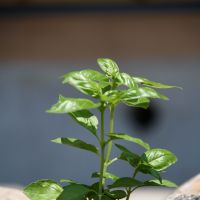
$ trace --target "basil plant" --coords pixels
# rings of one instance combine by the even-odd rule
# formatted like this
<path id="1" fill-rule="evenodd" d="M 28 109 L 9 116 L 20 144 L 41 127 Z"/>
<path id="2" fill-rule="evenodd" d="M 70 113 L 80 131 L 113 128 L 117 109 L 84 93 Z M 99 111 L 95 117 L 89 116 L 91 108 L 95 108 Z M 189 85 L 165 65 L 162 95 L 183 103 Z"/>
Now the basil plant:
<path id="1" fill-rule="evenodd" d="M 86 98 L 73 98 L 60 95 L 58 101 L 46 112 L 50 113 L 61 114 L 66 113 L 77 123 L 89 131 L 92 137 L 96 138 L 97 145 L 90 144 L 77 138 L 68 137 L 52 139 L 52 142 L 77 148 L 88 151 L 99 157 L 99 169 L 91 174 L 91 178 L 94 178 L 94 182 L 91 186 L 71 180 L 60 180 L 61 184 L 49 179 L 41 180 L 32 183 L 25 187 L 24 192 L 31 200 L 117 200 L 122 199 L 129 200 L 132 192 L 138 188 L 145 186 L 153 186 L 176 187 L 176 184 L 168 180 L 162 178 L 161 173 L 177 161 L 176 156 L 171 152 L 167 150 L 159 148 L 151 148 L 149 144 L 138 138 L 133 137 L 125 133 L 118 133 L 114 127 L 114 114 L 117 106 L 121 103 L 129 106 L 147 109 L 150 103 L 150 100 L 155 98 L 168 101 L 168 97 L 158 92 L 156 89 L 166 89 L 176 87 L 151 81 L 145 78 L 132 76 L 124 72 L 120 72 L 118 66 L 115 61 L 107 58 L 99 58 L 97 62 L 102 72 L 91 69 L 86 69 L 78 71 L 72 71 L 62 76 L 62 84 L 69 84 L 84 94 L 94 98 L 94 102 Z M 118 160 L 122 160 L 132 167 L 132 172 L 131 177 L 119 177 L 113 174 L 109 171 L 109 167 Z M 128 149 L 125 146 L 115 143 L 120 140 L 123 140 L 138 145 L 144 149 L 144 153 L 140 155 Z M 109 130 L 106 130 L 104 126 L 105 112 L 108 108 L 109 112 Z M 120 154 L 115 157 L 111 157 L 111 152 L 114 147 L 120 150 Z M 136 179 L 139 173 L 146 174 L 148 179 L 144 181 Z M 91 112 L 94 108 L 100 112 L 99 119 Z M 111 180 L 110 184 L 106 183 L 109 178 Z"/>

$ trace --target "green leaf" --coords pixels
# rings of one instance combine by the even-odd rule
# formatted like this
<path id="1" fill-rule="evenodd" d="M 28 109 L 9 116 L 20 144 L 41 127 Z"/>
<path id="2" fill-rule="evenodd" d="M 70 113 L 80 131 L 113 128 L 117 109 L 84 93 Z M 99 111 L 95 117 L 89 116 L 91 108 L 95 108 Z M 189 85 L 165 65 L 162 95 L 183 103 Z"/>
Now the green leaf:
<path id="1" fill-rule="evenodd" d="M 148 108 L 150 101 L 148 98 L 144 97 L 142 97 L 138 89 L 137 90 L 135 89 L 127 89 L 129 90 L 125 90 L 121 92 L 121 94 L 120 98 L 118 98 L 120 102 L 121 102 L 129 106 L 137 107 L 146 109 L 147 108 Z"/>
<path id="2" fill-rule="evenodd" d="M 150 149 L 150 148 L 149 144 L 145 143 L 145 142 L 138 138 L 133 137 L 129 135 L 121 133 L 110 133 L 109 136 L 111 140 L 116 140 L 118 139 L 127 141 L 135 143 L 144 148 L 148 150 Z"/>
<path id="3" fill-rule="evenodd" d="M 123 95 L 121 97 L 121 101 L 125 103 L 127 102 L 127 104 L 132 104 L 136 103 L 136 106 L 138 102 L 136 101 L 141 98 L 142 98 L 142 101 L 147 103 L 149 102 L 147 98 L 156 98 L 164 100 L 168 100 L 168 97 L 167 97 L 162 94 L 161 94 L 155 90 L 151 88 L 145 87 L 141 87 L 137 89 L 131 89 L 125 90 L 123 91 Z"/>
<path id="4" fill-rule="evenodd" d="M 128 87 L 129 88 L 136 88 L 138 87 L 135 82 L 133 78 L 128 74 L 126 73 L 118 73 L 117 80 L 118 85 L 124 85 Z"/>
<path id="5" fill-rule="evenodd" d="M 149 180 L 144 182 L 144 186 L 157 186 L 172 187 L 177 187 L 177 185 L 175 183 L 165 179 L 163 179 L 161 184 L 158 180 Z"/>
<path id="6" fill-rule="evenodd" d="M 161 89 L 176 88 L 182 89 L 180 87 L 168 85 L 152 81 L 149 80 L 145 78 L 139 77 L 132 77 L 133 80 L 137 83 L 151 87 Z"/>
<path id="7" fill-rule="evenodd" d="M 162 94 L 161 94 L 155 90 L 151 88 L 145 87 L 142 87 L 138 88 L 138 95 L 139 97 L 152 98 L 156 98 L 164 100 L 168 100 L 168 97 Z"/>
<path id="8" fill-rule="evenodd" d="M 76 184 L 81 184 L 77 182 L 69 179 L 61 179 L 60 182 L 63 183 Z"/>
<path id="9" fill-rule="evenodd" d="M 73 86 L 80 91 L 85 94 L 90 95 L 94 97 L 98 97 L 101 93 L 101 88 L 105 87 L 110 84 L 109 83 L 108 79 L 105 75 L 100 73 L 100 72 L 94 70 L 86 69 L 87 70 L 75 71 L 71 72 L 64 75 L 63 76 L 63 84 L 67 83 Z"/>
<path id="10" fill-rule="evenodd" d="M 139 186 L 143 183 L 133 178 L 125 177 L 121 178 L 120 178 L 113 183 L 114 184 L 108 185 L 108 188 L 112 189 L 111 188 L 126 187 L 134 187 Z"/>
<path id="11" fill-rule="evenodd" d="M 119 102 L 121 98 L 121 97 L 123 94 L 121 91 L 117 90 L 110 90 L 106 92 L 102 95 L 101 94 L 101 99 L 102 101 L 106 101 L 110 103 L 115 104 Z"/>
<path id="12" fill-rule="evenodd" d="M 167 150 L 163 149 L 159 149 L 155 148 L 147 151 L 142 155 L 142 160 L 147 163 L 151 165 L 155 170 L 161 171 L 167 168 L 176 162 L 177 160 L 176 156 L 171 152 Z"/>
<path id="13" fill-rule="evenodd" d="M 121 145 L 117 144 L 115 144 L 116 147 L 122 151 L 122 153 L 119 158 L 119 159 L 127 161 L 131 166 L 136 167 L 137 167 L 137 166 L 140 161 L 140 156 L 128 150 L 128 149 Z"/>
<path id="14" fill-rule="evenodd" d="M 97 135 L 98 121 L 97 117 L 90 112 L 91 111 L 85 110 L 80 110 L 82 111 L 78 111 L 70 113 L 69 114 L 74 120 L 82 126 L 89 130 L 92 133 L 96 136 Z"/>
<path id="15" fill-rule="evenodd" d="M 98 150 L 94 145 L 86 143 L 84 141 L 74 138 L 57 138 L 51 141 L 59 144 L 62 144 L 72 146 L 77 148 L 86 150 L 96 154 L 98 154 Z"/>
<path id="16" fill-rule="evenodd" d="M 27 186 L 26 187 L 24 190 L 24 192 L 27 196 L 29 199 L 34 200 L 56 200 L 58 196 L 62 193 L 63 190 L 61 186 L 56 183 L 55 181 L 51 180 L 39 180 L 35 182 L 34 182 Z"/>
<path id="17" fill-rule="evenodd" d="M 52 113 L 69 113 L 78 111 L 83 110 L 96 108 L 100 106 L 100 103 L 95 103 L 87 99 L 75 98 L 67 98 L 60 95 L 59 97 L 59 101 L 48 110 L 47 112 Z"/>
<path id="18" fill-rule="evenodd" d="M 97 61 L 101 69 L 105 72 L 108 77 L 117 77 L 115 76 L 119 73 L 119 69 L 118 66 L 115 61 L 112 60 L 108 58 L 101 58 L 97 59 Z"/>
<path id="19" fill-rule="evenodd" d="M 140 165 L 136 168 L 136 170 L 141 172 L 145 174 L 148 174 L 154 177 L 160 181 L 160 183 L 162 183 L 162 179 L 159 173 L 160 172 L 158 172 L 154 169 L 150 165 L 141 163 L 142 164 L 138 164 Z"/>
<path id="20" fill-rule="evenodd" d="M 106 179 L 110 179 L 114 181 L 117 181 L 115 180 L 119 179 L 119 177 L 109 172 L 105 172 L 104 174 L 104 178 Z M 99 178 L 100 177 L 100 173 L 99 172 L 95 172 L 91 174 L 93 175 L 90 177 L 95 178 Z"/>
<path id="21" fill-rule="evenodd" d="M 63 192 L 61 194 L 56 200 L 83 200 L 87 199 L 85 198 L 88 192 L 89 194 L 90 190 L 89 188 L 82 185 L 72 184 L 71 185 L 65 186 Z M 49 198 L 48 200 L 50 200 Z"/>
<path id="22" fill-rule="evenodd" d="M 115 191 L 106 192 L 106 195 L 110 196 L 111 198 L 116 200 L 117 199 L 121 199 L 125 197 L 126 197 L 126 192 L 122 190 L 113 190 Z"/>

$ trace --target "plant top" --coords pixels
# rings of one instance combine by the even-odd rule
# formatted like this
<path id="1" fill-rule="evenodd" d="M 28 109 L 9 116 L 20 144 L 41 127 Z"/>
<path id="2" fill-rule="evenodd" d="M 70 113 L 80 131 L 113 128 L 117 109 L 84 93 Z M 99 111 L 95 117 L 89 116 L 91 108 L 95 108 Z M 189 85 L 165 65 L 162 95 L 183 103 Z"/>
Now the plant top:
<path id="1" fill-rule="evenodd" d="M 65 186 L 62 186 L 56 182 L 48 179 L 44 180 L 39 180 L 27 186 L 24 190 L 25 194 L 32 200 L 116 200 L 124 198 L 129 200 L 132 192 L 138 188 L 146 186 L 153 186 L 176 187 L 176 184 L 161 177 L 161 173 L 177 161 L 176 156 L 171 152 L 167 150 L 159 148 L 151 148 L 149 144 L 139 139 L 122 132 L 116 132 L 114 128 L 114 114 L 116 106 L 121 103 L 126 105 L 143 109 L 147 109 L 152 98 L 164 100 L 168 100 L 168 97 L 160 93 L 155 89 L 167 89 L 176 87 L 152 81 L 145 78 L 132 76 L 126 73 L 120 71 L 118 66 L 115 61 L 107 58 L 99 58 L 97 62 L 102 72 L 90 69 L 70 72 L 62 76 L 62 84 L 69 84 L 81 92 L 94 98 L 94 101 L 86 98 L 77 98 L 67 97 L 60 95 L 57 103 L 52 106 L 47 112 L 59 114 L 67 113 L 72 119 L 91 133 L 91 137 L 95 137 L 98 145 L 90 144 L 77 138 L 70 137 L 60 138 L 55 138 L 52 142 L 74 147 L 88 151 L 98 156 L 99 160 L 99 169 L 91 173 L 91 177 L 96 181 L 91 185 L 87 185 L 74 180 L 62 179 L 60 182 Z M 119 177 L 109 171 L 109 166 L 118 161 L 122 160 L 132 167 L 132 174 L 128 177 Z M 144 153 L 140 155 L 128 149 L 124 146 L 114 142 L 121 140 L 133 143 L 144 149 Z M 105 130 L 104 123 L 106 109 L 110 110 L 110 125 L 109 130 Z M 118 148 L 121 153 L 112 159 L 110 156 L 113 147 Z M 136 178 L 139 173 L 146 174 L 147 180 L 143 181 Z M 89 110 L 96 109 L 101 113 L 99 119 Z M 113 182 L 108 185 L 106 181 L 109 179 Z"/>

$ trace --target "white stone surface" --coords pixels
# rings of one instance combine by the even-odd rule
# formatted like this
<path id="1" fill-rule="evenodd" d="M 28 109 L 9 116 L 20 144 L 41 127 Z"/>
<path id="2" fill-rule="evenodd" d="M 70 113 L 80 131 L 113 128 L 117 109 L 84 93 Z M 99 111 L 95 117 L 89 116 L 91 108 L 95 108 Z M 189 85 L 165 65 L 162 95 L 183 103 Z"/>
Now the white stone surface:
<path id="1" fill-rule="evenodd" d="M 3 186 L 2 188 L 0 185 L 0 200 L 28 200 L 28 199 L 23 193 L 21 190 L 22 189 L 17 188 L 7 187 Z"/>

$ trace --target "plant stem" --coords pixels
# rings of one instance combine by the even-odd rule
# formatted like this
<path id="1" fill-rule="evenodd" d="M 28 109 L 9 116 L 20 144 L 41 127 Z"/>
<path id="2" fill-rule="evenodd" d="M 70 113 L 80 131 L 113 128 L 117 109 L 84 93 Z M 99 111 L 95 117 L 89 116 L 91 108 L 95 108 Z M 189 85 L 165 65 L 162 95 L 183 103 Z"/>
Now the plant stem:
<path id="1" fill-rule="evenodd" d="M 104 156 L 105 152 L 105 146 L 104 142 L 105 144 L 104 131 L 104 115 L 105 109 L 102 105 L 101 111 L 100 109 L 101 113 L 101 129 L 100 144 L 101 151 L 100 160 L 100 172 L 99 187 L 99 193 L 98 191 L 99 200 L 103 199 L 102 198 L 102 195 L 104 187 L 104 164 L 105 160 Z"/>
<path id="2" fill-rule="evenodd" d="M 135 190 L 133 189 L 132 191 L 130 186 L 127 190 L 127 195 L 126 200 L 129 200 L 131 193 Z M 133 175 L 133 178 L 135 178 L 137 174 L 138 170 L 137 172 L 137 166 Z"/>
<path id="3" fill-rule="evenodd" d="M 114 105 L 111 105 L 110 118 L 110 133 L 113 133 L 114 131 L 114 113 L 115 109 Z M 112 148 L 112 142 L 111 140 L 108 144 L 108 147 L 105 161 L 106 165 L 104 171 L 105 173 L 107 169 L 107 164 L 109 160 Z"/>

